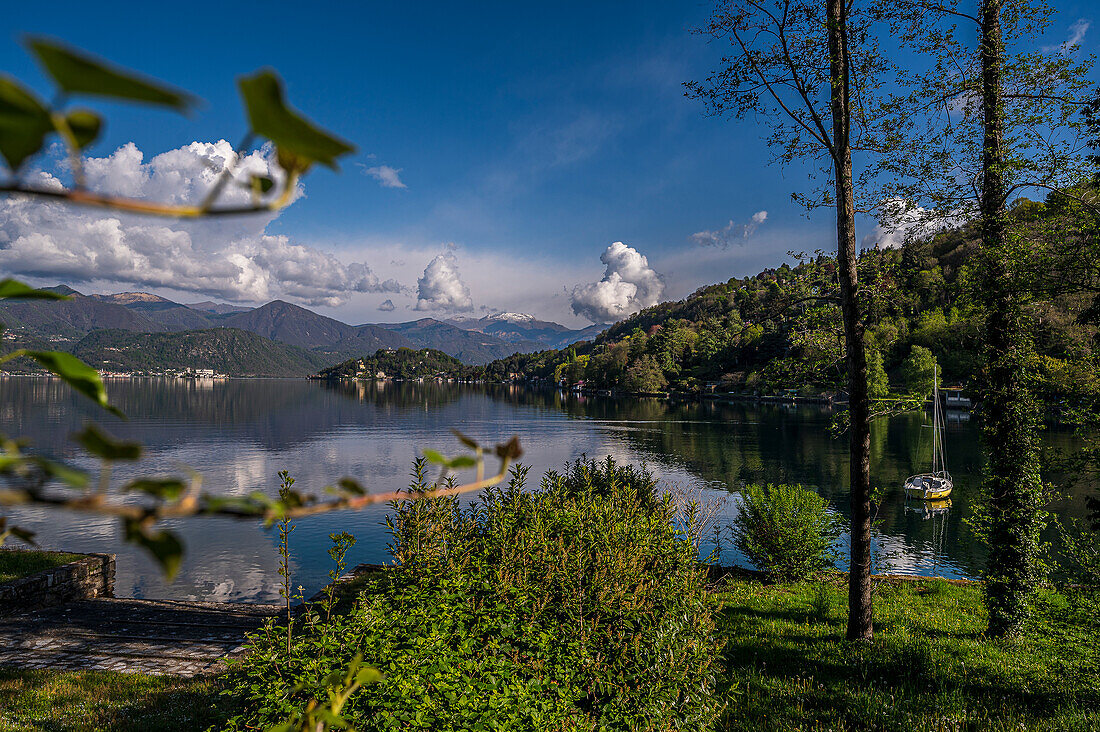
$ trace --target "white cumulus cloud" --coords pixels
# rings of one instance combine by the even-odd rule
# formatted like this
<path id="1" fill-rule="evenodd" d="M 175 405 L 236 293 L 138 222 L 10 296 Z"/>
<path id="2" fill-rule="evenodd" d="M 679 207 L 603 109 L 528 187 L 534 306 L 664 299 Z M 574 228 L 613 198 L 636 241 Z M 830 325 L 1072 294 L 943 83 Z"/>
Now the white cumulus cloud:
<path id="1" fill-rule="evenodd" d="M 699 231 L 691 235 L 692 240 L 701 245 L 725 248 L 742 243 L 753 235 L 759 226 L 767 220 L 768 214 L 766 210 L 762 210 L 753 214 L 748 223 L 740 224 L 730 220 L 726 226 L 720 229 Z"/>
<path id="2" fill-rule="evenodd" d="M 378 181 L 382 187 L 403 189 L 407 188 L 406 184 L 401 181 L 399 174 L 402 169 L 396 169 L 386 165 L 380 165 L 366 168 L 364 172 Z"/>
<path id="3" fill-rule="evenodd" d="M 1069 29 L 1069 34 L 1067 38 L 1063 43 L 1056 45 L 1043 47 L 1044 52 L 1052 52 L 1057 51 L 1064 55 L 1068 55 L 1077 50 L 1080 46 L 1091 24 L 1089 20 L 1082 18 L 1074 22 Z"/>
<path id="4" fill-rule="evenodd" d="M 378 305 L 377 310 L 384 312 L 391 312 L 395 310 L 395 306 L 392 299 L 385 299 L 382 303 Z"/>
<path id="5" fill-rule="evenodd" d="M 914 206 L 901 199 L 890 199 L 882 203 L 880 207 L 886 222 L 879 222 L 870 233 L 864 236 L 861 243 L 862 248 L 867 249 L 874 247 L 879 249 L 900 248 L 909 242 L 931 236 L 949 228 L 963 224 L 968 218 L 963 211 L 946 216 L 920 206 Z"/>
<path id="6" fill-rule="evenodd" d="M 571 305 L 574 313 L 595 323 L 607 323 L 614 322 L 658 303 L 664 288 L 662 277 L 650 267 L 647 258 L 636 250 L 618 241 L 607 247 L 600 260 L 605 264 L 605 275 L 600 281 L 576 286 L 571 293 Z"/>
<path id="7" fill-rule="evenodd" d="M 11 196 L 0 198 L 0 269 L 14 274 L 57 279 L 69 283 L 100 281 L 132 287 L 167 288 L 237 301 L 260 302 L 280 297 L 311 305 L 339 306 L 356 292 L 400 292 L 400 285 L 394 280 L 383 281 L 365 263 L 345 263 L 323 250 L 292 242 L 287 236 L 266 234 L 277 213 L 190 220 L 165 219 L 77 207 L 60 202 Z M 201 202 L 228 162 L 237 159 L 232 146 L 224 140 L 213 143 L 196 142 L 149 159 L 131 142 L 106 157 L 85 160 L 88 187 L 104 193 L 172 203 Z M 237 181 L 246 180 L 252 173 L 282 179 L 282 171 L 274 164 L 269 149 L 249 153 L 238 162 Z M 218 205 L 246 205 L 251 198 L 244 186 L 226 185 Z M 60 178 L 43 170 L 32 183 L 46 187 L 60 187 Z"/>
<path id="8" fill-rule="evenodd" d="M 417 301 L 413 309 L 418 311 L 437 310 L 457 312 L 473 310 L 473 304 L 469 288 L 462 280 L 458 272 L 457 259 L 453 253 L 446 252 L 436 256 L 427 266 L 418 281 Z"/>

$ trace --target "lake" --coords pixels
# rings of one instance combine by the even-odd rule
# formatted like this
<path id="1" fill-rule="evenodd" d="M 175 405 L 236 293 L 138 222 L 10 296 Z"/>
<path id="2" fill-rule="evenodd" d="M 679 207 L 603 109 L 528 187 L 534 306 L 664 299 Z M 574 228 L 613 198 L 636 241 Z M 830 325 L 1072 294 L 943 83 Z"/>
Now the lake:
<path id="1" fill-rule="evenodd" d="M 353 476 L 375 493 L 406 486 L 412 459 L 425 447 L 456 455 L 461 448 L 449 431 L 454 427 L 488 445 L 519 435 L 534 486 L 542 472 L 582 456 L 645 464 L 667 485 L 702 489 L 708 497 L 723 500 L 721 524 L 737 512 L 737 489 L 751 482 L 797 482 L 816 490 L 847 517 L 847 440 L 829 432 L 835 411 L 828 407 L 590 397 L 514 386 L 390 383 L 331 384 L 301 380 L 198 380 L 142 379 L 107 381 L 110 398 L 129 418 L 126 422 L 101 412 L 56 380 L 0 377 L 0 408 L 4 433 L 29 437 L 36 450 L 94 469 L 67 438 L 92 419 L 118 437 L 141 441 L 147 453 L 138 466 L 115 466 L 114 485 L 135 476 L 197 470 L 209 490 L 241 496 L 257 490 L 277 495 L 277 471 L 288 470 L 300 489 L 316 493 L 343 476 Z M 978 428 L 966 413 L 948 413 L 946 437 L 948 464 L 956 482 L 950 510 L 934 512 L 904 498 L 901 485 L 907 475 L 929 469 L 931 434 L 925 414 L 915 412 L 876 421 L 872 431 L 872 483 L 884 491 L 876 531 L 877 571 L 970 578 L 980 573 L 985 554 L 965 522 L 976 494 L 981 466 Z M 277 534 L 254 521 L 196 518 L 166 523 L 183 537 L 188 551 L 177 580 L 166 584 L 153 562 L 122 541 L 117 520 L 35 507 L 8 512 L 16 522 L 37 532 L 38 542 L 46 548 L 117 553 L 116 595 L 135 597 L 265 602 L 278 598 Z M 380 504 L 358 512 L 344 511 L 298 520 L 291 541 L 295 585 L 303 585 L 307 596 L 327 582 L 329 533 L 349 530 L 359 541 L 349 555 L 350 563 L 387 561 L 386 507 Z M 1083 516 L 1083 486 L 1051 506 L 1056 514 Z M 1075 442 L 1072 434 L 1049 429 L 1043 436 L 1048 447 L 1067 448 Z M 726 535 L 721 546 L 722 564 L 745 564 Z"/>

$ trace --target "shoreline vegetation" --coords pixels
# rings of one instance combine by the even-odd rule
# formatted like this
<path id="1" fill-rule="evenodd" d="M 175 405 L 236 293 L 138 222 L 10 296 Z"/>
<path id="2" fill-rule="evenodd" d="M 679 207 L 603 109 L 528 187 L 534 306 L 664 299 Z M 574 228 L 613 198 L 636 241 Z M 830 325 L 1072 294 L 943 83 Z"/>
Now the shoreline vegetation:
<path id="1" fill-rule="evenodd" d="M 815 394 L 798 394 L 798 389 L 786 389 L 781 393 L 768 394 L 708 391 L 630 391 L 622 389 L 602 389 L 551 383 L 541 380 L 530 382 L 522 380 L 506 381 L 471 378 L 456 378 L 448 374 L 409 378 L 366 376 L 331 376 L 319 374 L 313 374 L 305 378 L 315 381 L 369 382 L 374 383 L 449 383 L 460 385 L 502 386 L 515 385 L 536 389 L 566 392 L 586 396 L 601 396 L 617 398 L 652 398 L 682 401 L 735 401 L 765 403 L 832 405 L 843 405 L 847 403 L 844 395 L 835 393 Z M 951 404 L 950 409 L 960 411 L 971 411 L 974 407 L 970 399 L 965 397 L 954 397 L 962 402 Z M 906 395 L 894 395 L 894 399 L 903 399 Z M 930 396 L 921 403 L 931 404 Z"/>
<path id="2" fill-rule="evenodd" d="M 536 389 L 558 390 L 588 396 L 604 396 L 618 398 L 636 397 L 686 401 L 737 401 L 767 403 L 832 405 L 842 405 L 846 403 L 842 395 L 755 394 L 708 392 L 634 392 L 615 389 L 571 388 L 539 382 L 530 383 L 523 381 L 498 381 L 483 379 L 464 379 L 441 375 L 406 379 L 386 377 L 342 377 L 332 378 L 312 374 L 303 378 L 312 381 L 331 381 L 387 383 L 450 383 L 460 385 L 498 386 L 511 385 L 520 385 Z M 251 380 L 271 380 L 294 379 L 303 377 L 257 376 L 242 376 L 222 374 L 184 373 L 106 373 L 101 374 L 104 380 L 165 378 L 200 381 Z M 8 378 L 59 379 L 48 372 L 0 372 L 0 379 Z M 973 407 L 968 404 L 964 406 L 951 406 L 952 410 L 971 411 Z M 924 404 L 931 404 L 926 398 Z"/>
<path id="3" fill-rule="evenodd" d="M 344 610 L 329 623 L 324 603 L 299 614 L 290 628 L 277 625 L 253 637 L 250 653 L 228 676 L 230 695 L 240 701 L 231 729 L 248 729 L 290 716 L 308 700 L 292 689 L 316 689 L 320 678 L 361 652 L 383 673 L 381 680 L 358 691 L 344 711 L 355 728 L 381 730 L 417 724 L 432 729 L 470 729 L 476 720 L 495 719 L 503 728 L 696 729 L 810 730 L 815 729 L 1093 729 L 1100 719 L 1100 629 L 1092 620 L 1100 605 L 1097 590 L 1065 585 L 1042 589 L 1024 634 L 1009 640 L 987 637 L 983 582 L 875 575 L 872 584 L 880 633 L 872 643 L 846 643 L 846 573 L 819 569 L 829 550 L 808 534 L 828 539 L 837 528 L 811 527 L 749 556 L 764 572 L 702 565 L 692 540 L 699 516 L 690 506 L 660 501 L 649 472 L 607 461 L 574 463 L 561 473 L 549 471 L 536 491 L 522 490 L 527 474 L 518 467 L 508 485 L 488 491 L 469 510 L 448 499 L 422 499 L 425 462 L 417 463 L 407 499 L 396 504 L 389 524 L 394 565 L 358 576 L 337 590 Z M 798 486 L 785 486 L 759 495 L 760 509 L 780 522 L 787 510 L 802 511 Z M 682 709 L 663 697 L 691 691 L 693 704 Z M 658 656 L 670 664 L 654 675 L 651 663 Z M 661 651 L 670 642 L 679 652 Z"/>
<path id="4" fill-rule="evenodd" d="M 439 352 L 388 348 L 317 371 L 311 379 L 411 379 L 529 384 L 588 394 L 706 398 L 715 393 L 723 398 L 800 403 L 844 402 L 844 344 L 838 337 L 839 311 L 803 303 L 837 275 L 835 260 L 827 255 L 701 288 L 683 300 L 655 305 L 612 325 L 593 339 L 564 348 L 517 354 L 480 366 L 466 365 Z M 979 230 L 972 223 L 893 248 L 862 251 L 860 266 L 886 274 L 881 309 L 867 333 L 869 395 L 872 400 L 927 399 L 938 371 L 950 408 L 976 409 L 978 386 L 986 368 L 982 331 L 986 312 L 972 291 L 979 246 Z M 1046 302 L 1030 306 L 1026 314 L 1038 327 L 1035 391 L 1049 418 L 1072 420 L 1100 403 L 1100 355 L 1090 295 L 1061 294 Z M 1056 205 L 1020 199 L 1009 216 L 1030 226 L 1055 225 L 1064 215 Z"/>
<path id="5" fill-rule="evenodd" d="M 844 573 L 833 573 L 811 583 L 771 583 L 737 573 L 711 586 L 709 592 L 719 604 L 717 629 L 723 645 L 714 690 L 723 707 L 714 730 L 892 729 L 904 731 L 988 729 L 999 730 L 1087 731 L 1100 727 L 1100 633 L 1093 619 L 1100 608 L 1100 595 L 1067 588 L 1041 591 L 1036 616 L 1021 639 L 1004 641 L 987 638 L 980 582 L 875 577 L 879 636 L 874 643 L 844 643 Z M 44 728 L 73 731 L 162 729 L 166 732 L 220 729 L 241 710 L 225 694 L 227 679 L 222 676 L 189 680 L 98 671 L 70 672 L 0 669 L 0 732 L 22 732 Z"/>
<path id="6" fill-rule="evenodd" d="M 85 558 L 89 555 L 56 551 L 13 549 L 0 548 L 0 585 L 33 575 L 45 570 L 54 569 Z"/>

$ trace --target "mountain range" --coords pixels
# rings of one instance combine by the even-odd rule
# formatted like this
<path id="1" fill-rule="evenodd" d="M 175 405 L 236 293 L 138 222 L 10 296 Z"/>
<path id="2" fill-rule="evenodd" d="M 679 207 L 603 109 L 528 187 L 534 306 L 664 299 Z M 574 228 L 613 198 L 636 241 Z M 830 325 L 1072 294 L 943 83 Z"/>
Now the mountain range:
<path id="1" fill-rule="evenodd" d="M 230 338 L 215 331 L 224 329 L 253 334 L 280 346 L 277 369 L 261 363 L 229 359 L 222 364 L 232 374 L 301 375 L 315 370 L 315 366 L 371 355 L 381 348 L 437 349 L 467 364 L 484 364 L 510 355 L 560 347 L 595 335 L 603 326 L 574 330 L 524 314 L 502 313 L 480 318 L 441 320 L 425 318 L 410 322 L 350 325 L 278 299 L 256 308 L 210 302 L 183 304 L 146 292 L 85 295 L 65 285 L 47 288 L 71 297 L 63 301 L 9 301 L 0 306 L 0 321 L 8 330 L 4 337 L 19 345 L 58 348 L 85 355 L 98 367 L 153 368 L 159 361 L 155 358 L 130 359 L 124 364 L 108 356 L 149 348 L 162 357 L 164 369 L 194 353 L 209 353 L 236 343 L 258 359 L 275 355 L 270 346 L 254 339 Z M 132 334 L 163 334 L 155 338 L 135 338 Z M 101 331 L 117 332 L 106 336 Z"/>
<path id="2" fill-rule="evenodd" d="M 583 340 L 591 340 L 609 326 L 603 325 L 593 325 L 583 329 L 575 330 L 554 322 L 537 320 L 534 316 L 522 313 L 499 312 L 478 319 L 468 318 L 451 318 L 443 322 L 464 329 L 483 333 L 494 336 L 506 342 L 521 346 L 517 351 L 523 353 L 538 351 L 547 347 L 559 349 Z"/>

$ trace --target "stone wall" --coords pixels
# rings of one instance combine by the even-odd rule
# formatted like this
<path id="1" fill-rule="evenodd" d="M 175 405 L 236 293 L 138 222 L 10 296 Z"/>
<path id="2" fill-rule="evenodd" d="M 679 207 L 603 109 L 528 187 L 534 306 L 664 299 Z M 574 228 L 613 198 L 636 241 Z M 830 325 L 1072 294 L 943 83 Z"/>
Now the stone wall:
<path id="1" fill-rule="evenodd" d="M 115 554 L 91 554 L 77 561 L 12 581 L 0 585 L 0 616 L 59 605 L 75 600 L 113 596 L 115 572 Z"/>

